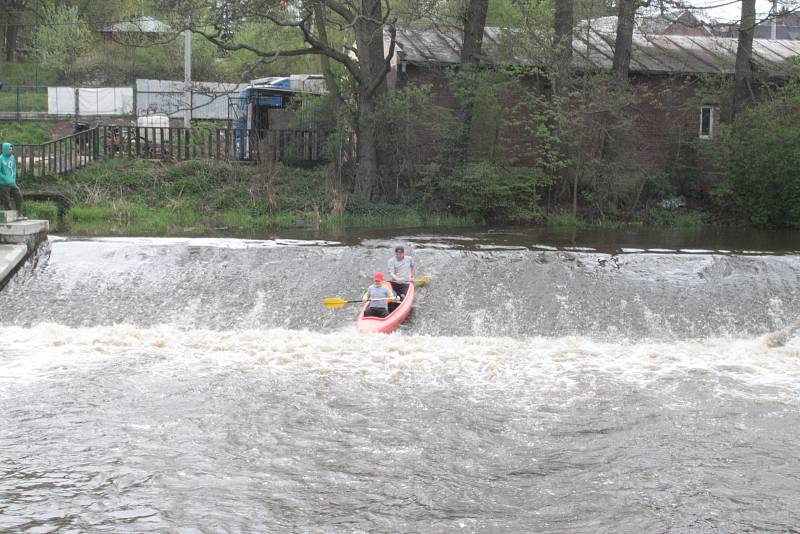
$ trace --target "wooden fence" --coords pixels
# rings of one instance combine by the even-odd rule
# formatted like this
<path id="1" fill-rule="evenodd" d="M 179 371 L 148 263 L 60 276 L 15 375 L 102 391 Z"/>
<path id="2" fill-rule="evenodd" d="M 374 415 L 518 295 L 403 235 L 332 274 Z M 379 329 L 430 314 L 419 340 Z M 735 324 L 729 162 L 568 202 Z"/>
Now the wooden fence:
<path id="1" fill-rule="evenodd" d="M 15 145 L 19 175 L 61 174 L 84 167 L 94 161 L 111 158 L 130 157 L 176 161 L 198 159 L 253 161 L 264 159 L 288 162 L 318 162 L 324 159 L 322 147 L 323 135 L 317 131 L 293 130 L 255 130 L 212 128 L 198 128 L 194 129 L 103 125 L 39 145 Z"/>

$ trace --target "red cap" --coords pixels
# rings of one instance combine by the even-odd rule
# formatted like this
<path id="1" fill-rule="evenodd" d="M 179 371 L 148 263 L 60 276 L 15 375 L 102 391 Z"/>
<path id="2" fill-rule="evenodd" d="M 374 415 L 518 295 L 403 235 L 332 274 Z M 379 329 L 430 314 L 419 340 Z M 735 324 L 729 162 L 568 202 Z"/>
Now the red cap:
<path id="1" fill-rule="evenodd" d="M 374 280 L 377 281 L 381 282 L 384 281 L 384 277 L 382 273 L 383 272 L 376 272 L 374 275 Z"/>

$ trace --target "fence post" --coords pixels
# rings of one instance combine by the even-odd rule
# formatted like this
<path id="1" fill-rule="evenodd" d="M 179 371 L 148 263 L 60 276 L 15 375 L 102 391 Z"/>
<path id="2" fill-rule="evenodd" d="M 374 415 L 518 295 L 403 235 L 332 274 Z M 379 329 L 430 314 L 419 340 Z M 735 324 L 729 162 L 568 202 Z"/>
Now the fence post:
<path id="1" fill-rule="evenodd" d="M 74 90 L 74 102 L 75 104 L 74 109 L 75 113 L 74 118 L 74 130 L 76 131 L 78 126 L 80 109 L 79 108 L 79 89 L 77 86 Z"/>
<path id="2" fill-rule="evenodd" d="M 17 122 L 21 122 L 21 117 L 20 96 L 20 88 L 18 85 L 16 88 L 16 118 Z"/>
<path id="3" fill-rule="evenodd" d="M 40 164 L 41 170 L 39 175 L 42 176 L 45 174 L 45 150 L 46 144 L 42 144 L 41 146 L 40 144 Z"/>

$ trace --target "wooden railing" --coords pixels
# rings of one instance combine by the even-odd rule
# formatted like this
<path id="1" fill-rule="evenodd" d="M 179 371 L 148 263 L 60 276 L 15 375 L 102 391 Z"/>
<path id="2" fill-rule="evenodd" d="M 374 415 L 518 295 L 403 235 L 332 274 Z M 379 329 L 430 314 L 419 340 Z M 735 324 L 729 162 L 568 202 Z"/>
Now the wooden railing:
<path id="1" fill-rule="evenodd" d="M 31 174 L 38 176 L 50 173 L 55 174 L 63 174 L 72 170 L 81 168 L 98 159 L 98 139 L 96 129 L 81 132 L 39 145 L 21 144 L 15 145 L 14 150 L 17 157 L 17 171 L 20 176 Z"/>
<path id="2" fill-rule="evenodd" d="M 78 169 L 100 159 L 126 157 L 168 160 L 212 159 L 223 160 L 256 161 L 262 159 L 289 162 L 315 162 L 324 160 L 322 145 L 322 134 L 317 131 L 289 130 L 253 130 L 210 128 L 198 128 L 194 129 L 102 125 L 92 129 L 74 134 L 40 145 L 14 145 L 18 161 L 18 174 L 40 176 L 48 173 L 61 174 Z"/>

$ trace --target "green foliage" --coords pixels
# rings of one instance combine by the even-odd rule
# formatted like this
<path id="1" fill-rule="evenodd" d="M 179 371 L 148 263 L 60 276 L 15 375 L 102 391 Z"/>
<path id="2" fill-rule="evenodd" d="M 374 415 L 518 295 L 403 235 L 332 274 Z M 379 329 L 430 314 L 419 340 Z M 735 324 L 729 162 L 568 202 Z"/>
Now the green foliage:
<path id="1" fill-rule="evenodd" d="M 51 230 L 56 229 L 57 223 L 58 207 L 52 202 L 28 201 L 23 203 L 23 214 L 30 219 L 48 220 L 50 225 Z"/>
<path id="2" fill-rule="evenodd" d="M 540 221 L 544 216 L 538 204 L 539 198 L 538 190 L 548 182 L 547 177 L 541 175 L 534 169 L 511 169 L 483 161 L 464 165 L 455 169 L 448 181 L 449 194 L 447 197 L 453 210 L 464 215 L 476 215 L 488 221 L 529 222 Z"/>
<path id="3" fill-rule="evenodd" d="M 14 144 L 40 144 L 49 141 L 51 138 L 50 134 L 45 128 L 46 123 L 26 122 L 17 123 L 7 122 L 0 122 L 0 142 L 10 142 Z"/>
<path id="4" fill-rule="evenodd" d="M 755 226 L 763 228 L 800 227 L 800 123 L 796 120 L 800 111 L 800 83 L 793 81 L 783 88 L 758 100 L 753 106 L 738 114 L 731 127 L 723 128 L 716 141 L 718 160 L 725 173 L 725 182 L 711 193 L 713 200 L 729 214 L 748 220 Z"/>
<path id="5" fill-rule="evenodd" d="M 644 210 L 643 219 L 649 225 L 682 228 L 698 228 L 709 223 L 708 215 L 704 213 L 691 211 L 666 209 L 659 207 L 651 207 Z"/>
<path id="6" fill-rule="evenodd" d="M 577 218 L 572 215 L 564 214 L 556 214 L 548 216 L 547 221 L 547 226 L 572 228 L 578 226 L 578 222 Z"/>
<path id="7" fill-rule="evenodd" d="M 5 62 L 2 63 L 2 73 L 0 76 L 6 87 L 0 91 L 0 95 L 8 91 L 8 88 L 12 86 L 39 86 L 54 85 L 58 80 L 58 73 L 42 65 L 38 58 L 35 60 L 18 61 L 13 63 Z"/>
<path id="8" fill-rule="evenodd" d="M 468 110 L 471 122 L 467 124 L 462 117 L 452 116 L 447 120 L 440 123 L 439 135 L 445 140 L 444 151 L 445 160 L 463 157 L 459 152 L 451 152 L 459 147 L 459 140 L 465 137 L 469 137 L 469 159 L 486 159 L 497 161 L 502 159 L 499 132 L 508 122 L 505 112 L 506 101 L 513 86 L 513 80 L 503 73 L 487 69 L 471 68 L 449 70 L 448 77 L 451 91 L 459 103 L 461 109 Z M 454 166 L 450 160 L 450 166 Z"/>
<path id="9" fill-rule="evenodd" d="M 8 113 L 25 112 L 47 112 L 47 92 L 46 88 L 15 88 L 10 86 L 0 91 L 0 111 Z"/>
<path id="10" fill-rule="evenodd" d="M 84 53 L 92 49 L 95 41 L 93 32 L 80 17 L 78 7 L 56 6 L 47 10 L 47 24 L 39 26 L 33 37 L 33 43 L 42 58 L 43 65 L 59 73 L 68 78 L 72 77 L 77 59 Z"/>
<path id="11" fill-rule="evenodd" d="M 433 105 L 431 101 L 431 85 L 420 85 L 401 88 L 387 94 L 379 102 L 370 118 L 379 134 L 376 139 L 381 160 L 382 173 L 380 186 L 384 193 L 384 198 L 400 200 L 413 193 L 413 182 L 415 178 L 418 155 L 427 153 L 431 158 L 437 154 L 431 148 L 437 137 L 436 130 L 446 123 L 449 116 L 448 110 Z"/>

